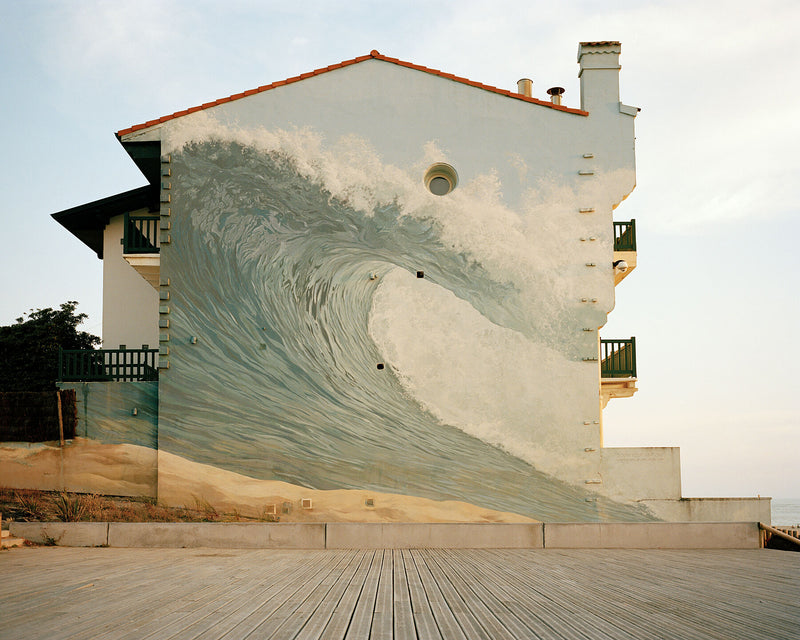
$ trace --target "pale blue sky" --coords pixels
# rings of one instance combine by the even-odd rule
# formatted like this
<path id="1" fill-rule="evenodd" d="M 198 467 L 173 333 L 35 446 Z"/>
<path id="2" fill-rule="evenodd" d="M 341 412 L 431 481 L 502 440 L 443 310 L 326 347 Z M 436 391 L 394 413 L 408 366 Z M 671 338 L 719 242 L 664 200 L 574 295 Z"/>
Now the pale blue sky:
<path id="1" fill-rule="evenodd" d="M 565 105 L 579 105 L 576 53 L 579 40 L 622 40 L 621 100 L 643 108 L 636 121 L 638 187 L 617 211 L 617 219 L 637 218 L 639 267 L 617 288 L 617 307 L 603 333 L 604 337 L 637 337 L 640 392 L 632 399 L 612 401 L 604 414 L 606 446 L 681 446 L 685 496 L 745 495 L 800 496 L 799 316 L 800 234 L 800 128 L 796 114 L 800 99 L 794 30 L 800 22 L 800 4 L 793 0 L 750 2 L 643 1 L 593 2 L 494 1 L 386 2 L 263 2 L 43 0 L 0 1 L 0 136 L 5 144 L 0 159 L 0 218 L 2 225 L 0 324 L 7 324 L 27 310 L 75 299 L 90 317 L 86 329 L 101 332 L 101 261 L 50 218 L 48 214 L 142 185 L 144 180 L 112 134 L 120 128 L 379 49 L 381 53 L 512 90 L 518 78 L 531 77 L 537 98 L 553 85 L 566 87 Z"/>

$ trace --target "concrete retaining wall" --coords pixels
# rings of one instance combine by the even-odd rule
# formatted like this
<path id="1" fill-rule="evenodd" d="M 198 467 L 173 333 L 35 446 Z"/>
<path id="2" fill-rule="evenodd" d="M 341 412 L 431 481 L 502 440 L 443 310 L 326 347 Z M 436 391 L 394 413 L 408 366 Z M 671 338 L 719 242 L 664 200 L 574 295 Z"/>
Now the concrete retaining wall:
<path id="1" fill-rule="evenodd" d="M 79 547 L 103 546 L 107 545 L 109 523 L 101 522 L 80 522 L 72 523 L 50 522 L 10 522 L 9 527 L 12 536 L 21 538 L 38 544 Z"/>
<path id="2" fill-rule="evenodd" d="M 543 524 L 420 523 L 327 523 L 327 549 L 419 548 L 543 548 Z"/>
<path id="3" fill-rule="evenodd" d="M 660 519 L 670 522 L 695 522 L 699 523 L 708 522 L 742 522 L 755 521 L 769 523 L 771 518 L 771 498 L 683 498 L 676 500 L 641 500 L 641 504 L 646 506 Z"/>
<path id="4" fill-rule="evenodd" d="M 300 549 L 451 548 L 526 548 L 531 549 L 554 548 L 718 549 L 756 549 L 760 547 L 759 525 L 755 522 L 725 523 L 556 523 L 552 524 L 404 523 L 211 523 L 33 523 L 11 522 L 11 535 L 38 543 L 66 546 L 251 548 Z"/>
<path id="5" fill-rule="evenodd" d="M 325 549 L 325 524 L 265 523 L 109 523 L 108 545 L 114 547 L 151 547 L 174 548 L 191 547 L 240 548 Z"/>
<path id="6" fill-rule="evenodd" d="M 744 523 L 579 523 L 549 524 L 545 525 L 545 547 L 549 548 L 690 549 L 745 549 L 760 548 L 759 528 L 756 522 Z"/>

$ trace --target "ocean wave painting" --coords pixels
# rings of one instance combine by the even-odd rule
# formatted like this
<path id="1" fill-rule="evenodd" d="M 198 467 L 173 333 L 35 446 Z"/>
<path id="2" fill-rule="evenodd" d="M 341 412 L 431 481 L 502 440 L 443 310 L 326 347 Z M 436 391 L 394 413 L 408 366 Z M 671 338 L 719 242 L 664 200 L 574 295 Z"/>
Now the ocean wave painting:
<path id="1" fill-rule="evenodd" d="M 644 508 L 611 500 L 579 488 L 581 463 L 562 440 L 584 414 L 586 385 L 598 385 L 579 356 L 594 345 L 596 333 L 564 341 L 563 325 L 597 327 L 605 323 L 605 311 L 580 305 L 570 263 L 561 264 L 557 247 L 564 235 L 534 226 L 538 218 L 514 212 L 503 204 L 501 184 L 489 173 L 461 186 L 448 198 L 439 198 L 420 188 L 417 174 L 382 163 L 362 140 L 352 139 L 331 144 L 308 132 L 203 132 L 193 135 L 175 129 L 168 148 L 172 156 L 171 243 L 161 245 L 161 278 L 169 278 L 169 369 L 161 371 L 158 447 L 179 456 L 257 478 L 279 480 L 315 489 L 365 489 L 444 500 L 454 499 L 547 521 L 649 520 Z M 442 153 L 432 147 L 420 150 L 420 167 Z M 569 230 L 572 241 L 581 230 Z"/>

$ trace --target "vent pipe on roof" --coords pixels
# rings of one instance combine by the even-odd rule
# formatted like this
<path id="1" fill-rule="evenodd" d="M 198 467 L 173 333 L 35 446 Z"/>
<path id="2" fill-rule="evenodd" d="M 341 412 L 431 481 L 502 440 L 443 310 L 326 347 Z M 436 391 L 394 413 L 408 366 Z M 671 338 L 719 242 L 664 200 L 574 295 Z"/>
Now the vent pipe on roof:
<path id="1" fill-rule="evenodd" d="M 532 97 L 532 80 L 524 78 L 517 81 L 518 93 L 527 97 Z"/>
<path id="2" fill-rule="evenodd" d="M 561 96 L 565 93 L 565 89 L 561 87 L 553 87 L 549 89 L 548 88 L 547 92 L 551 97 L 551 102 L 555 105 L 561 105 Z"/>

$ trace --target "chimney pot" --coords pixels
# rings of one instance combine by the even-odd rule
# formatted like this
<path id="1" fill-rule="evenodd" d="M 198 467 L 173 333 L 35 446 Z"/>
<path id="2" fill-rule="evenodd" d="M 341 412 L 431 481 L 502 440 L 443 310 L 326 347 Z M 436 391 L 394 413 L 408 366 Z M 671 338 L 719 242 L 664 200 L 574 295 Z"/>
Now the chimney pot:
<path id="1" fill-rule="evenodd" d="M 561 87 L 552 87 L 547 90 L 547 94 L 551 96 L 551 102 L 556 105 L 561 105 L 561 96 L 565 93 L 565 89 Z"/>
<path id="2" fill-rule="evenodd" d="M 524 78 L 517 81 L 518 93 L 527 97 L 532 97 L 532 80 Z"/>

